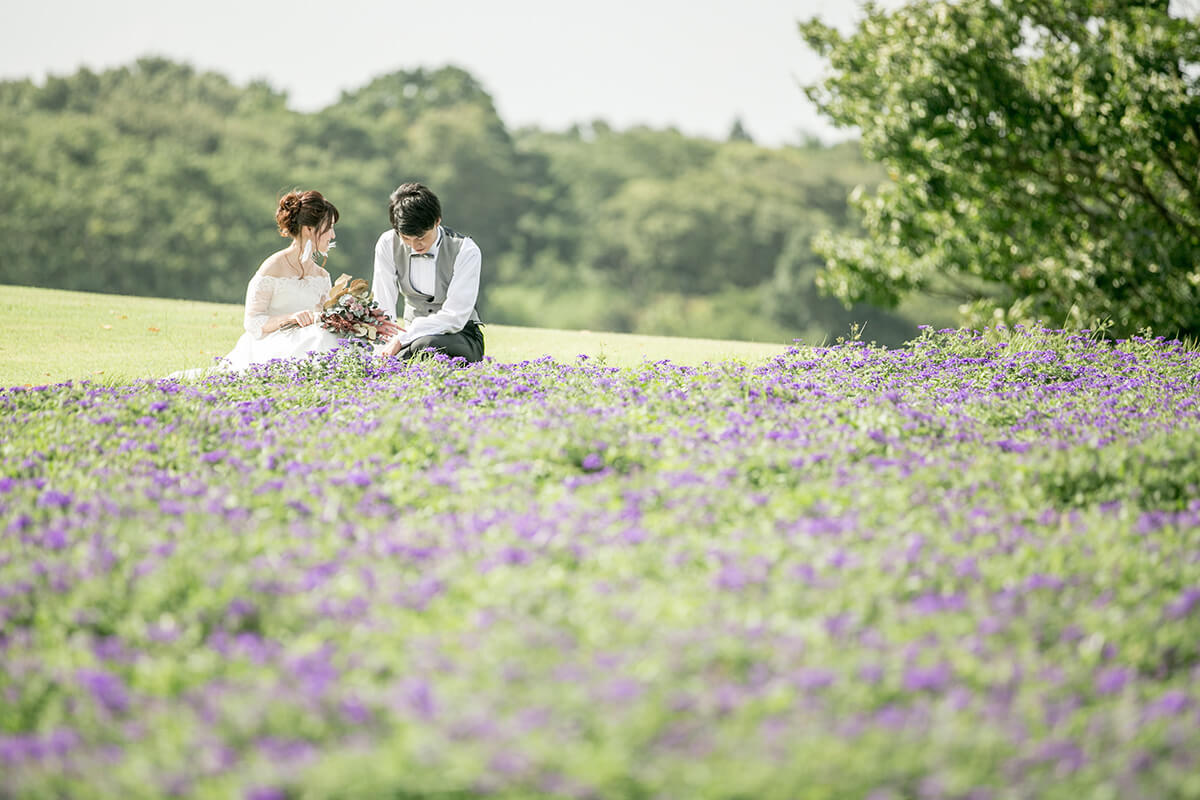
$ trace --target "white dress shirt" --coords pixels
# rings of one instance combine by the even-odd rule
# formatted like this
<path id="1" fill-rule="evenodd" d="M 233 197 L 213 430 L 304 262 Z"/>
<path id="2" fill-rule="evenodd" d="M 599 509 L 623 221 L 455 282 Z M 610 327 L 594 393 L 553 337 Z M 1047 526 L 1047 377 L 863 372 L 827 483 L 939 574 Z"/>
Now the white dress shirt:
<path id="1" fill-rule="evenodd" d="M 453 266 L 453 275 L 448 287 L 445 302 L 439 311 L 424 317 L 416 317 L 406 330 L 399 335 L 402 346 L 422 336 L 459 332 L 470 318 L 477 300 L 482 258 L 480 248 L 468 236 L 463 242 Z M 397 271 L 393 256 L 396 232 L 388 229 L 379 238 L 375 248 L 372 290 L 379 307 L 397 321 L 403 320 L 403 310 L 397 314 L 397 304 L 403 299 L 399 289 Z M 429 251 L 433 258 L 412 258 L 410 264 L 410 280 L 415 290 L 433 296 L 436 286 L 436 256 L 445 235 L 440 225 L 437 240 Z"/>

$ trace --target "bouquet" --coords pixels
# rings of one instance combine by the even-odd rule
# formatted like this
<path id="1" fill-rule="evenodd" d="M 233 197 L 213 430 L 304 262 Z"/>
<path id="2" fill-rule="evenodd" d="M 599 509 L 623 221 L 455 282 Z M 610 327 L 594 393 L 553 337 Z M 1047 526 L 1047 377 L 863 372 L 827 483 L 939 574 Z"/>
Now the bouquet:
<path id="1" fill-rule="evenodd" d="M 388 336 L 401 328 L 377 305 L 366 281 L 362 279 L 354 279 L 343 273 L 332 286 L 330 293 L 317 317 L 317 324 L 341 338 L 357 339 L 369 343 Z M 286 330 L 298 327 L 294 322 L 282 324 L 281 329 Z"/>
<path id="2" fill-rule="evenodd" d="M 377 306 L 366 280 L 353 278 L 343 273 L 333 285 L 328 298 L 324 303 L 317 321 L 320 326 L 342 338 L 355 338 L 371 342 L 386 334 L 388 329 L 395 330 L 395 324 L 385 312 Z"/>

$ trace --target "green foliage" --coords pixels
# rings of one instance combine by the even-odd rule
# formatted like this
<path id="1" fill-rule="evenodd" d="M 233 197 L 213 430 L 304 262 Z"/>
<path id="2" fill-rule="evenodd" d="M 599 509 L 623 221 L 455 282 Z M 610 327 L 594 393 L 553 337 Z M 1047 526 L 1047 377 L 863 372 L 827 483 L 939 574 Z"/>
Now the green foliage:
<path id="1" fill-rule="evenodd" d="M 837 124 L 859 126 L 865 151 L 885 166 L 890 180 L 875 192 L 856 196 L 867 237 L 846 233 L 821 236 L 816 247 L 829 262 L 823 285 L 842 298 L 890 305 L 912 291 L 940 292 L 967 306 L 970 318 L 1035 319 L 1086 327 L 1110 319 L 1114 333 L 1126 335 L 1148 325 L 1170 335 L 1200 332 L 1200 80 L 1200 27 L 1195 20 L 1172 16 L 1163 0 L 968 0 L 952 3 L 918 0 L 890 12 L 870 4 L 861 25 L 848 37 L 815 20 L 800 25 L 803 38 L 831 63 L 832 75 L 807 93 Z"/>
<path id="2" fill-rule="evenodd" d="M 785 338 L 817 339 L 847 330 L 853 322 L 869 321 L 882 342 L 901 343 L 917 332 L 910 320 L 861 305 L 850 310 L 819 292 L 814 281 L 822 263 L 811 247 L 819 232 L 850 228 L 846 205 L 847 187 L 878 182 L 880 171 L 864 161 L 854 143 L 827 148 L 764 149 L 742 141 L 722 143 L 686 139 L 676 132 L 639 129 L 617 134 L 601 124 L 587 130 L 556 134 L 532 132 L 518 137 L 519 146 L 544 154 L 550 176 L 570 188 L 562 203 L 567 212 L 551 208 L 540 218 L 560 230 L 585 229 L 577 243 L 560 248 L 563 261 L 574 259 L 578 283 L 605 285 L 614 308 L 607 316 L 623 315 L 635 331 L 723 337 L 733 331 L 766 333 L 771 329 L 785 332 Z M 559 262 L 529 258 L 516 265 L 521 271 L 544 264 L 543 282 L 550 283 L 563 271 Z M 723 321 L 714 321 L 708 313 L 656 313 L 652 307 L 710 305 Z"/>

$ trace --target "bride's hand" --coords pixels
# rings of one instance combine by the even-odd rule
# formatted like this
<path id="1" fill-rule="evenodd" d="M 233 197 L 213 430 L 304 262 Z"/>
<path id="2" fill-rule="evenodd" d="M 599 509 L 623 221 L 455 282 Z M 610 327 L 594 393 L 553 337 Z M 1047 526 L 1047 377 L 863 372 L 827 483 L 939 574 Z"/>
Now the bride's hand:
<path id="1" fill-rule="evenodd" d="M 303 327 L 313 324 L 315 321 L 315 315 L 312 311 L 306 310 L 301 310 L 290 315 L 286 318 L 298 326 Z"/>
<path id="2" fill-rule="evenodd" d="M 377 325 L 378 333 L 385 339 L 389 339 L 402 331 L 398 324 L 392 321 L 385 321 Z"/>

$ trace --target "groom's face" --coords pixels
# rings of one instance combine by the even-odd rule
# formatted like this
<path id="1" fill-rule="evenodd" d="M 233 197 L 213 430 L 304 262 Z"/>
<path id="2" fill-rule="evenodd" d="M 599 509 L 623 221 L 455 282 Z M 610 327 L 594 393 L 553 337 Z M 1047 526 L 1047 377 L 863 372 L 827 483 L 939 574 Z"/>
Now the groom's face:
<path id="1" fill-rule="evenodd" d="M 419 235 L 408 235 L 401 233 L 398 234 L 404 244 L 412 249 L 414 253 L 426 253 L 437 241 L 439 219 L 437 223 L 430 229 Z"/>

